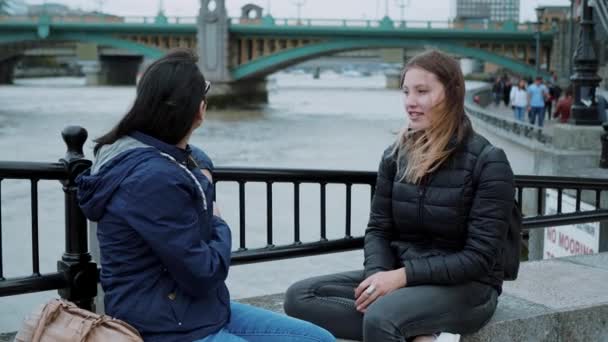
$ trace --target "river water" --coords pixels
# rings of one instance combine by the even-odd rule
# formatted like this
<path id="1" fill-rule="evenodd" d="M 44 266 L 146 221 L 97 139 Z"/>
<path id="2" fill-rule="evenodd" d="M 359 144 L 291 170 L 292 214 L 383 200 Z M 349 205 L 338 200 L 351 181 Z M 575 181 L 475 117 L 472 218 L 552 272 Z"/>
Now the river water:
<path id="1" fill-rule="evenodd" d="M 280 73 L 271 76 L 268 83 L 269 104 L 257 109 L 221 111 L 210 111 L 202 128 L 195 132 L 191 142 L 207 151 L 217 166 L 231 166 L 359 170 L 376 170 L 381 154 L 406 122 L 400 91 L 385 89 L 385 76 L 351 77 L 327 73 L 314 80 L 310 75 Z M 135 87 L 84 87 L 84 79 L 76 78 L 18 80 L 14 86 L 0 86 L 0 160 L 33 161 L 57 161 L 66 151 L 59 132 L 67 125 L 81 125 L 90 132 L 84 153 L 90 158 L 92 154 L 92 139 L 108 131 L 126 111 L 132 102 L 135 94 Z M 362 251 L 233 267 L 227 280 L 233 299 L 282 292 L 293 282 L 304 277 L 362 268 Z M 2 252 L 5 277 L 25 276 L 32 273 L 30 182 L 3 180 L 1 190 Z M 56 271 L 56 262 L 64 249 L 63 224 L 63 199 L 60 185 L 56 182 L 44 181 L 39 184 L 40 268 L 42 273 Z M 265 185 L 247 186 L 247 247 L 259 247 L 265 244 Z M 56 290 L 37 294 L 0 298 L 0 332 L 16 330 L 23 316 L 37 304 L 56 295 Z M 293 240 L 292 186 L 278 184 L 274 193 L 275 244 L 287 243 Z M 319 238 L 319 186 L 302 186 L 301 218 L 302 241 L 314 241 Z M 344 187 L 329 185 L 327 201 L 328 238 L 337 238 L 344 235 Z M 238 214 L 236 185 L 219 183 L 218 188 L 218 201 L 224 217 L 233 228 L 234 246 L 238 244 Z M 369 207 L 369 187 L 356 187 L 353 191 L 352 234 L 361 235 L 365 229 Z"/>

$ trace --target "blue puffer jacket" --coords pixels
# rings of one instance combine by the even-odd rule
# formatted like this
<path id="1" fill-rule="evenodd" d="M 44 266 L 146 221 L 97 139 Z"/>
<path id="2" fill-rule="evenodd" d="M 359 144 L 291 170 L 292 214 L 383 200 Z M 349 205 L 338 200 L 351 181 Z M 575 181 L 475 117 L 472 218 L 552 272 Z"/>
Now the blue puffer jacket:
<path id="1" fill-rule="evenodd" d="M 87 218 L 98 223 L 98 236 L 101 258 L 101 283 L 105 293 L 105 305 L 106 313 L 129 323 L 139 330 L 146 341 L 193 341 L 218 331 L 226 324 L 230 316 L 229 295 L 225 282 L 228 272 L 231 250 L 231 235 L 228 225 L 220 218 L 213 215 L 214 187 L 198 168 L 213 168 L 210 159 L 200 150 L 183 150 L 141 133 L 136 132 L 100 149 L 91 170 L 77 178 L 79 203 Z M 180 166 L 178 162 L 190 169 L 202 187 L 203 194 L 189 173 Z M 190 152 L 199 165 L 187 162 Z M 161 153 L 174 157 L 174 161 Z"/>

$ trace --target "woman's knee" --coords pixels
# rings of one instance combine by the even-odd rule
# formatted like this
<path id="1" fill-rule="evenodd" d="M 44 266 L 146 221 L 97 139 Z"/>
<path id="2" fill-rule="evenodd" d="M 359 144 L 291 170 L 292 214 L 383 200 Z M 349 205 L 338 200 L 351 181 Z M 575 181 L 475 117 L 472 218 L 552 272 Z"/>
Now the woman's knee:
<path id="1" fill-rule="evenodd" d="M 302 330 L 303 336 L 306 341 L 310 341 L 310 339 L 314 339 L 315 341 L 322 342 L 331 342 L 336 341 L 336 338 L 327 330 L 319 326 L 309 322 L 301 321 L 302 325 Z"/>
<path id="2" fill-rule="evenodd" d="M 302 306 L 306 303 L 307 299 L 310 295 L 312 285 L 309 279 L 305 279 L 297 282 L 291 285 L 287 290 L 285 294 L 284 303 L 284 310 L 287 315 L 294 317 L 302 317 Z"/>
<path id="3" fill-rule="evenodd" d="M 374 303 L 368 307 L 368 308 L 364 315 L 363 324 L 363 333 L 365 341 L 371 341 L 385 339 L 390 336 L 395 338 L 403 335 L 402 334 L 397 322 L 387 310 L 380 305 L 373 305 L 379 303 Z"/>

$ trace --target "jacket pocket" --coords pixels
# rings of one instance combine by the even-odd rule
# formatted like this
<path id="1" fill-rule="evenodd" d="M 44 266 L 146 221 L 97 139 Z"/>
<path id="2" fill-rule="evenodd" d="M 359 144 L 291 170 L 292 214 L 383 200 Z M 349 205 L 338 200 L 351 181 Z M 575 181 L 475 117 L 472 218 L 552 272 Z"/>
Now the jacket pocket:
<path id="1" fill-rule="evenodd" d="M 189 305 L 190 305 L 190 298 L 177 289 L 176 289 L 167 295 L 167 299 L 172 312 L 173 316 L 175 320 L 178 324 L 182 322 L 187 311 Z"/>

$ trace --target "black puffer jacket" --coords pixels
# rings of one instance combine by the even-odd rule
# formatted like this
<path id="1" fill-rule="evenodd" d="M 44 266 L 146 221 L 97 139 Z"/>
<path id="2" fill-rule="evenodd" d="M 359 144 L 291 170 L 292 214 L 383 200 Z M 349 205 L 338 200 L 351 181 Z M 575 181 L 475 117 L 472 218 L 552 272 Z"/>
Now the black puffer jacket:
<path id="1" fill-rule="evenodd" d="M 504 152 L 497 148 L 492 148 L 478 161 L 481 152 L 489 142 L 484 137 L 472 132 L 456 149 L 437 171 L 424 178 L 420 185 L 399 181 L 395 175 L 396 157 L 391 154 L 392 146 L 386 150 L 380 163 L 375 194 L 372 202 L 369 222 L 365 237 L 365 268 L 366 276 L 382 271 L 405 267 L 407 286 L 434 284 L 450 285 L 472 281 L 479 281 L 493 286 L 500 292 L 503 279 L 502 270 L 502 247 L 505 243 L 508 221 L 514 202 L 514 183 L 512 170 Z M 475 172 L 477 162 L 481 163 Z M 479 178 L 474 180 L 474 172 Z"/>

